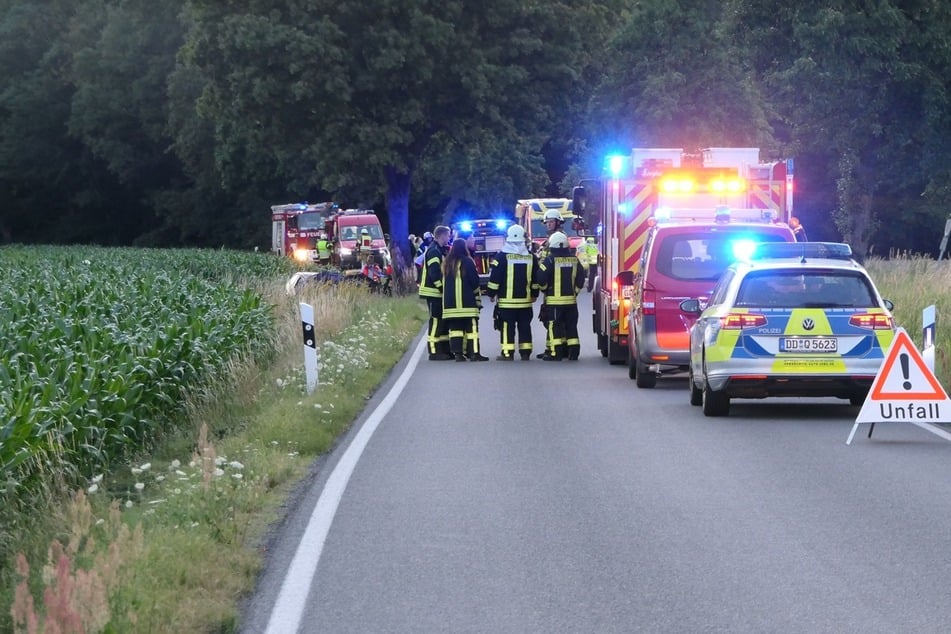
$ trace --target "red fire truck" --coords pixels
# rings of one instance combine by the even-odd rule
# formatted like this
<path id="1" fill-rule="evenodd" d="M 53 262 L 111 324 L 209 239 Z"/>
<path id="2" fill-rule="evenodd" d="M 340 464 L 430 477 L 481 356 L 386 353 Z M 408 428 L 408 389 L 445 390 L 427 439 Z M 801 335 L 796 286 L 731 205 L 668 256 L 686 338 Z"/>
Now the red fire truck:
<path id="1" fill-rule="evenodd" d="M 302 263 L 317 261 L 316 244 L 321 231 L 325 230 L 326 220 L 337 211 L 337 204 L 330 202 L 311 204 L 303 202 L 286 204 L 272 205 L 272 252 L 282 256 L 289 256 Z"/>
<path id="2" fill-rule="evenodd" d="M 574 190 L 573 211 L 581 213 L 590 232 L 597 236 L 601 258 L 593 303 L 593 326 L 601 353 L 613 364 L 627 362 L 629 329 L 628 321 L 636 275 L 639 270 L 642 252 L 651 227 L 658 222 L 721 221 L 786 223 L 792 213 L 793 159 L 761 162 L 758 148 L 721 148 L 706 148 L 695 154 L 687 153 L 681 148 L 634 148 L 629 156 L 610 156 L 601 178 L 583 181 Z"/>

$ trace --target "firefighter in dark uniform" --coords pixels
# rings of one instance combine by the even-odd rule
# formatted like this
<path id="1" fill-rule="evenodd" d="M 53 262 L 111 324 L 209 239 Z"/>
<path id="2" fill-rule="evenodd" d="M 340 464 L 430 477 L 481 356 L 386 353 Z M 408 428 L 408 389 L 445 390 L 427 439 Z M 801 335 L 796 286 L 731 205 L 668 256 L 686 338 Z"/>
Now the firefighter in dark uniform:
<path id="1" fill-rule="evenodd" d="M 443 321 L 442 312 L 443 281 L 442 262 L 448 251 L 447 245 L 449 240 L 450 230 L 448 226 L 437 226 L 434 231 L 434 237 L 424 254 L 420 273 L 419 296 L 427 301 L 430 318 L 427 338 L 429 351 L 429 360 L 450 360 L 454 357 L 450 354 L 448 332 Z"/>
<path id="2" fill-rule="evenodd" d="M 490 264 L 489 280 L 486 292 L 493 302 L 497 302 L 498 324 L 501 340 L 501 353 L 496 359 L 502 361 L 513 361 L 516 350 L 516 331 L 518 335 L 518 352 L 521 360 L 530 360 L 532 349 L 532 306 L 539 293 L 537 278 L 538 261 L 527 249 L 525 230 L 520 226 L 514 225 L 509 228 L 502 250 L 495 254 Z"/>
<path id="3" fill-rule="evenodd" d="M 549 237 L 549 253 L 539 264 L 539 286 L 545 294 L 544 304 L 548 312 L 548 334 L 547 349 L 542 358 L 549 361 L 578 360 L 580 351 L 580 342 L 577 326 L 578 319 L 577 296 L 584 286 L 585 272 L 577 258 L 570 248 L 567 236 L 561 232 L 556 232 Z"/>
<path id="4" fill-rule="evenodd" d="M 479 347 L 478 321 L 481 308 L 481 294 L 479 277 L 475 263 L 470 254 L 464 239 L 456 239 L 443 262 L 443 281 L 442 314 L 448 332 L 451 352 L 457 362 L 472 361 L 487 361 L 488 358 L 480 354 Z"/>

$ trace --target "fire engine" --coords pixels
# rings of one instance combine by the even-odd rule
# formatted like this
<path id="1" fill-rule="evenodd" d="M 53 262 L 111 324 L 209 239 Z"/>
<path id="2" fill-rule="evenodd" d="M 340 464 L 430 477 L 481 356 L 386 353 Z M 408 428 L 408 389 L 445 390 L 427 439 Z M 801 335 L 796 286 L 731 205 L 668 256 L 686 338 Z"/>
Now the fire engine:
<path id="1" fill-rule="evenodd" d="M 271 205 L 272 219 L 272 252 L 282 256 L 289 256 L 300 262 L 317 261 L 316 246 L 320 231 L 324 231 L 327 218 L 337 211 L 337 204 L 330 202 L 311 204 L 302 201 L 301 203 Z"/>
<path id="2" fill-rule="evenodd" d="M 325 226 L 333 244 L 331 260 L 333 265 L 342 270 L 345 275 L 359 275 L 367 258 L 372 255 L 374 259 L 388 275 L 392 273 L 392 261 L 380 221 L 373 210 L 363 209 L 346 209 L 333 214 L 326 219 Z"/>
<path id="3" fill-rule="evenodd" d="M 759 148 L 719 148 L 703 149 L 697 154 L 685 153 L 682 148 L 634 148 L 629 156 L 610 156 L 601 178 L 582 181 L 573 191 L 573 209 L 580 212 L 597 237 L 601 258 L 593 299 L 593 326 L 601 353 L 613 364 L 627 363 L 629 330 L 628 314 L 631 309 L 632 292 L 650 227 L 660 221 L 689 222 L 787 222 L 792 212 L 793 159 L 760 163 Z"/>
<path id="4" fill-rule="evenodd" d="M 565 222 L 561 230 L 568 236 L 570 248 L 575 249 L 584 241 L 583 228 L 580 217 L 573 212 L 573 200 L 565 198 L 539 198 L 518 200 L 515 209 L 515 214 L 519 223 L 526 231 L 532 242 L 539 246 L 547 240 L 548 234 L 543 218 L 546 212 L 552 210 L 558 211 Z"/>

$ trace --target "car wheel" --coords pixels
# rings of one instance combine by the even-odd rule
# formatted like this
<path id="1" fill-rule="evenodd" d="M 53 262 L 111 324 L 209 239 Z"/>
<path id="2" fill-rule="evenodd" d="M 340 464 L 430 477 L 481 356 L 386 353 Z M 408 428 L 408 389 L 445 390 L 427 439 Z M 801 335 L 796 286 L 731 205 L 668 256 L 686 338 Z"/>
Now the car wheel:
<path id="1" fill-rule="evenodd" d="M 608 357 L 608 338 L 606 335 L 602 335 L 598 334 L 598 348 L 601 353 L 601 357 Z"/>
<path id="2" fill-rule="evenodd" d="M 635 380 L 637 376 L 637 367 L 634 355 L 629 352 L 628 357 L 628 375 L 630 380 Z"/>
<path id="3" fill-rule="evenodd" d="M 712 390 L 707 380 L 704 379 L 702 394 L 702 410 L 705 416 L 712 417 L 720 417 L 729 415 L 730 403 L 730 399 L 724 392 Z"/>
<path id="4" fill-rule="evenodd" d="M 647 365 L 636 359 L 632 361 L 636 366 L 635 370 L 636 374 L 636 384 L 638 388 L 646 388 L 648 389 L 656 387 L 657 375 L 649 369 Z"/>
<path id="5" fill-rule="evenodd" d="M 690 404 L 693 406 L 701 406 L 703 403 L 703 390 L 697 387 L 692 366 L 689 368 L 688 385 L 690 393 Z"/>

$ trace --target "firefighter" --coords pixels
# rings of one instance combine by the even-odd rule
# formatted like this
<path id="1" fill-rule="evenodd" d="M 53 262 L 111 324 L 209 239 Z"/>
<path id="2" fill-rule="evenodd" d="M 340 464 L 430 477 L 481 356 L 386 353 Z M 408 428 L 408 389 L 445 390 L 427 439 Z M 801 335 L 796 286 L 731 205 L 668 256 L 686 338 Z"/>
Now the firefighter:
<path id="1" fill-rule="evenodd" d="M 325 266 L 329 265 L 331 260 L 331 243 L 325 231 L 321 231 L 318 235 L 318 239 L 316 246 L 318 257 L 318 261 L 320 265 Z"/>
<path id="2" fill-rule="evenodd" d="M 805 230 L 797 216 L 791 216 L 789 220 L 789 226 L 793 231 L 795 238 L 797 242 L 807 242 L 808 240 Z"/>
<path id="3" fill-rule="evenodd" d="M 448 331 L 445 327 L 442 314 L 443 278 L 442 271 L 442 263 L 448 251 L 447 246 L 450 234 L 449 227 L 440 225 L 435 228 L 433 239 L 423 256 L 420 269 L 420 281 L 418 295 L 427 301 L 430 316 L 428 334 L 429 360 L 435 361 L 452 359 L 450 352 Z"/>
<path id="4" fill-rule="evenodd" d="M 585 269 L 587 282 L 587 291 L 591 293 L 597 271 L 599 251 L 594 237 L 587 237 L 584 243 L 580 244 L 577 249 L 577 256 L 582 265 Z"/>
<path id="5" fill-rule="evenodd" d="M 560 212 L 551 208 L 545 212 L 543 216 L 543 222 L 546 228 L 547 236 L 545 241 L 538 247 L 537 254 L 540 260 L 547 256 L 550 237 L 556 232 L 560 232 L 564 224 L 564 220 Z"/>
<path id="6" fill-rule="evenodd" d="M 368 229 L 365 227 L 361 229 L 360 236 L 360 242 L 359 244 L 362 250 L 363 249 L 369 250 L 372 246 L 372 238 L 370 234 Z"/>
<path id="7" fill-rule="evenodd" d="M 478 319 L 481 307 L 479 276 L 475 264 L 468 250 L 465 240 L 455 240 L 442 264 L 443 277 L 442 313 L 448 332 L 451 353 L 457 362 L 472 361 L 487 361 L 488 358 L 480 354 L 479 347 Z"/>
<path id="8" fill-rule="evenodd" d="M 505 243 L 491 261 L 489 279 L 486 292 L 492 301 L 496 302 L 497 324 L 501 340 L 501 353 L 496 360 L 505 361 L 514 361 L 516 349 L 516 331 L 518 335 L 518 354 L 523 361 L 530 361 L 533 344 L 531 323 L 533 315 L 532 306 L 538 295 L 537 271 L 538 265 L 537 259 L 527 249 L 525 229 L 518 225 L 512 225 L 508 230 Z"/>
<path id="9" fill-rule="evenodd" d="M 577 294 L 584 288 L 585 272 L 574 253 L 570 250 L 567 236 L 561 232 L 556 232 L 549 237 L 549 255 L 539 263 L 539 274 L 538 279 L 540 288 L 545 294 L 544 305 L 548 312 L 548 331 L 547 350 L 540 358 L 549 361 L 578 360 L 580 351 L 580 341 L 577 328 L 578 317 Z"/>

